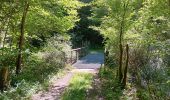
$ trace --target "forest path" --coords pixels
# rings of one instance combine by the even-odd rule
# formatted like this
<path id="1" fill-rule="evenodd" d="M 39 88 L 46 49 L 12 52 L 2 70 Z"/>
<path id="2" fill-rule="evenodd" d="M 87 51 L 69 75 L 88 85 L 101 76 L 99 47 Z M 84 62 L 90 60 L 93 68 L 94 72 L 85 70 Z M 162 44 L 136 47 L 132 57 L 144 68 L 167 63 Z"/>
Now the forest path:
<path id="1" fill-rule="evenodd" d="M 100 68 L 101 64 L 103 64 L 104 60 L 104 54 L 99 52 L 94 52 L 92 53 L 91 53 L 79 60 L 74 64 L 73 63 L 73 67 L 75 67 L 75 69 L 74 69 L 66 74 L 66 75 L 52 84 L 47 92 L 42 92 L 42 91 L 37 94 L 36 94 L 32 96 L 32 100 L 59 100 L 64 90 L 69 86 L 69 82 L 73 76 L 75 74 L 73 73 L 82 72 L 92 73 L 94 74 L 98 73 L 98 69 Z"/>

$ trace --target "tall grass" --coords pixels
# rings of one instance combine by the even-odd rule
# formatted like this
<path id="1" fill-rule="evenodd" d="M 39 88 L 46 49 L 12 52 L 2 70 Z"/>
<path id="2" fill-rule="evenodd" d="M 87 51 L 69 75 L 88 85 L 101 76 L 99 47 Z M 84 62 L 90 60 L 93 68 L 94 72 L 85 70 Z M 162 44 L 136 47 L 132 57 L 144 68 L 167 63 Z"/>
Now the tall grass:
<path id="1" fill-rule="evenodd" d="M 94 74 L 86 73 L 76 73 L 72 79 L 71 78 L 70 84 L 66 90 L 65 91 L 63 95 L 62 96 L 62 100 L 86 100 L 86 90 L 90 88 L 91 86 L 93 75 Z"/>

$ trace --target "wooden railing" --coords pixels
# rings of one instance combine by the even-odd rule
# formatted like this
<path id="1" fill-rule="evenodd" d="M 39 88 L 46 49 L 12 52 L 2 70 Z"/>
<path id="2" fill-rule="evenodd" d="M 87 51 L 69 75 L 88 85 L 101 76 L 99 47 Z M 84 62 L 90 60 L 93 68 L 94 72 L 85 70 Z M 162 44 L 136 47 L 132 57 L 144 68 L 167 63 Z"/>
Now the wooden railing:
<path id="1" fill-rule="evenodd" d="M 69 64 L 73 64 L 79 60 L 79 58 L 83 57 L 83 56 L 87 55 L 88 51 L 88 48 L 86 47 L 82 47 L 80 48 L 72 49 L 71 52 L 70 50 L 68 54 L 71 54 L 67 57 L 66 58 L 66 63 Z"/>

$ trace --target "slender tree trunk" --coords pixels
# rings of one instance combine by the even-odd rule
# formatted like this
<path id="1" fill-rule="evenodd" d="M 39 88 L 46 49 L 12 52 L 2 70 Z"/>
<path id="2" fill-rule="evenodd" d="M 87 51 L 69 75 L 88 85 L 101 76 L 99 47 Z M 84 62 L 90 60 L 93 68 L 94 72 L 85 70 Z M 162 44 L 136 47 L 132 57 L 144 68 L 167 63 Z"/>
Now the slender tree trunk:
<path id="1" fill-rule="evenodd" d="M 124 25 L 125 15 L 125 11 L 122 17 L 122 20 L 120 28 L 120 33 L 119 40 L 120 38 L 119 43 L 119 48 L 120 52 L 119 61 L 119 82 L 121 83 L 123 76 L 122 70 L 123 60 L 123 48 L 122 41 L 123 35 Z"/>
<path id="2" fill-rule="evenodd" d="M 129 0 L 125 3 L 124 4 L 123 9 L 124 7 L 124 9 L 121 21 L 120 28 L 120 33 L 119 40 L 120 38 L 119 43 L 120 54 L 119 59 L 119 81 L 122 85 L 123 74 L 122 70 L 123 62 L 123 46 L 122 41 L 125 27 L 125 20 L 127 9 L 129 2 Z"/>
<path id="3" fill-rule="evenodd" d="M 123 47 L 121 43 L 120 45 L 120 52 L 119 65 L 119 82 L 121 83 L 123 76 L 122 70 L 123 60 Z"/>
<path id="4" fill-rule="evenodd" d="M 123 86 L 123 88 L 125 88 L 127 79 L 127 72 L 129 60 L 129 47 L 127 43 L 126 48 L 126 55 L 127 55 L 125 68 L 124 71 Z"/>
<path id="5" fill-rule="evenodd" d="M 19 49 L 17 61 L 16 68 L 16 74 L 19 74 L 21 69 L 22 53 L 22 51 L 24 39 L 24 32 L 25 24 L 26 16 L 29 8 L 29 4 L 26 0 L 26 2 L 23 14 L 21 22 L 21 28 L 20 29 L 21 33 L 19 38 L 18 49 Z"/>

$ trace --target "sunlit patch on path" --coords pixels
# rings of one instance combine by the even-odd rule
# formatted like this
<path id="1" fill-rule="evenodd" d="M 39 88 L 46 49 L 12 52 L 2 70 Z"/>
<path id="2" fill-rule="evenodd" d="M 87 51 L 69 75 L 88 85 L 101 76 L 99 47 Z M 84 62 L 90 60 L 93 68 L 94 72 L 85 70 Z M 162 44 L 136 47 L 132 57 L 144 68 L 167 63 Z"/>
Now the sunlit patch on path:
<path id="1" fill-rule="evenodd" d="M 94 69 L 95 70 L 100 68 L 101 64 L 103 64 L 104 60 L 104 54 L 99 52 L 95 52 L 97 53 L 93 53 L 88 55 L 77 61 L 78 62 L 73 65 L 73 66 L 77 68 L 78 69 Z"/>

